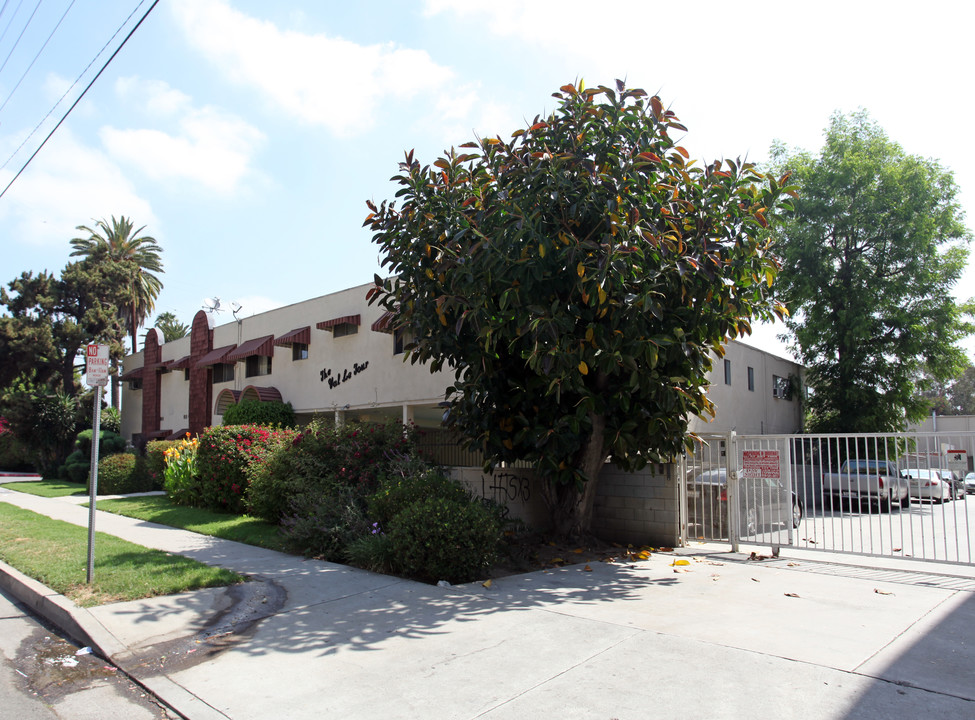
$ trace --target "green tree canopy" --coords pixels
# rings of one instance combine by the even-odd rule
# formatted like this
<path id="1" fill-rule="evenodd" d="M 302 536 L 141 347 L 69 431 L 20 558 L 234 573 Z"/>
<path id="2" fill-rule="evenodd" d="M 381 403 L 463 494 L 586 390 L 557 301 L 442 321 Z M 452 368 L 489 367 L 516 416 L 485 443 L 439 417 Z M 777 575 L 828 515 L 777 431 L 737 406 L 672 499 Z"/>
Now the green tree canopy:
<path id="1" fill-rule="evenodd" d="M 971 306 L 957 303 L 951 293 L 965 266 L 970 237 L 956 199 L 958 190 L 951 173 L 935 162 L 906 154 L 863 110 L 849 115 L 834 114 L 819 156 L 789 151 L 779 143 L 772 148 L 776 172 L 789 172 L 801 189 L 792 217 L 779 226 L 776 249 L 784 258 L 777 289 L 792 314 L 786 322 L 793 350 L 806 366 L 812 431 L 881 432 L 903 429 L 907 421 L 918 420 L 929 407 L 920 394 L 930 382 L 955 377 L 965 361 L 957 342 L 973 331 L 967 319 Z"/>
<path id="2" fill-rule="evenodd" d="M 162 331 L 165 342 L 171 342 L 185 337 L 190 331 L 190 327 L 184 323 L 180 322 L 176 315 L 172 312 L 167 311 L 159 314 L 155 320 L 154 327 Z"/>
<path id="3" fill-rule="evenodd" d="M 722 355 L 727 340 L 749 332 L 752 318 L 768 318 L 783 311 L 768 295 L 779 264 L 769 250 L 766 228 L 783 206 L 783 184 L 759 174 L 751 164 L 730 160 L 698 165 L 670 134 L 686 130 L 657 97 L 617 82 L 616 88 L 563 86 L 554 112 L 513 133 L 510 140 L 487 138 L 466 144 L 423 167 L 409 152 L 395 180 L 400 206 L 384 201 L 366 219 L 394 277 L 377 280 L 369 297 L 397 315 L 394 326 L 416 338 L 407 351 L 412 361 L 455 370 L 448 421 L 483 452 L 489 467 L 501 461 L 526 460 L 551 481 L 549 499 L 557 533 L 588 532 L 598 475 L 607 455 L 629 469 L 683 452 L 690 416 L 714 414 L 707 392 L 711 353 Z"/>
<path id="4" fill-rule="evenodd" d="M 154 308 L 154 302 L 162 288 L 162 282 L 155 273 L 163 272 L 161 257 L 162 249 L 151 236 L 141 234 L 145 226 L 136 229 L 129 218 L 121 215 L 117 220 L 113 215 L 110 223 L 103 219 L 96 221 L 94 229 L 83 225 L 75 228 L 88 236 L 71 240 L 72 256 L 79 256 L 98 262 L 111 262 L 126 270 L 126 282 L 119 285 L 113 298 L 132 340 L 132 353 L 137 351 L 136 339 L 138 331 Z"/>

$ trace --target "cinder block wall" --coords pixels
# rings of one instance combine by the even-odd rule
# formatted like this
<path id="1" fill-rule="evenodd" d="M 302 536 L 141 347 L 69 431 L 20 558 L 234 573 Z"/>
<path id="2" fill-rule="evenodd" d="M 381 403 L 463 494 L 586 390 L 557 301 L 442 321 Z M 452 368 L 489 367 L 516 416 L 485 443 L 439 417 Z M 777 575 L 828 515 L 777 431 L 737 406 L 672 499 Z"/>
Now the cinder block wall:
<path id="1" fill-rule="evenodd" d="M 602 472 L 594 508 L 593 529 L 594 534 L 604 539 L 626 544 L 658 546 L 677 546 L 680 541 L 679 496 L 676 466 L 672 464 L 651 464 L 642 470 L 634 473 L 623 471 L 613 465 L 607 465 Z"/>
<path id="2" fill-rule="evenodd" d="M 662 546 L 674 546 L 680 544 L 679 491 L 675 466 L 656 464 L 635 473 L 625 472 L 612 465 L 604 466 L 594 508 L 593 533 L 602 539 L 623 544 Z M 452 476 L 460 481 L 474 493 L 493 500 L 504 506 L 508 517 L 521 519 L 528 525 L 543 530 L 548 527 L 549 518 L 537 480 L 528 469 L 497 470 L 493 475 L 484 474 L 479 468 L 455 468 L 451 470 Z"/>

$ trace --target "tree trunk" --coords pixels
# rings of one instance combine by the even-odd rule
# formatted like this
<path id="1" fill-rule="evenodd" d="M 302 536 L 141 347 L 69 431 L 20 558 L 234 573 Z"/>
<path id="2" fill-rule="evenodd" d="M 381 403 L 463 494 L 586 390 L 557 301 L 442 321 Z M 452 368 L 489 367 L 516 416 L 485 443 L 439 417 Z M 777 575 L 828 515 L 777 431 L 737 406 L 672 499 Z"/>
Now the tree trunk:
<path id="1" fill-rule="evenodd" d="M 587 479 L 581 489 L 573 485 L 561 485 L 556 488 L 553 501 L 550 508 L 553 531 L 557 537 L 579 539 L 591 535 L 592 516 L 599 478 L 606 456 L 604 444 L 605 430 L 605 415 L 589 414 L 592 430 L 577 459 L 576 466 Z"/>

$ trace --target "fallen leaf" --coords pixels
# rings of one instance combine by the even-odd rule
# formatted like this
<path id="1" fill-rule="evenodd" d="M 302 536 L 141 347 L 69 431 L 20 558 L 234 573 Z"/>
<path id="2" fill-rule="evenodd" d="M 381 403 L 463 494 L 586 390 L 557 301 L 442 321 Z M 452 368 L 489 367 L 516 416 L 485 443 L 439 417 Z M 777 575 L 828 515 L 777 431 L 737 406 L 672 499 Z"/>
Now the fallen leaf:
<path id="1" fill-rule="evenodd" d="M 590 565 L 588 564 L 584 567 L 584 571 L 588 572 L 592 572 L 592 569 Z"/>
<path id="2" fill-rule="evenodd" d="M 557 563 L 563 563 L 565 562 L 563 558 L 558 557 L 556 558 L 552 558 L 550 562 L 554 564 Z"/>
<path id="3" fill-rule="evenodd" d="M 575 554 L 582 554 L 584 551 L 584 549 L 582 548 L 578 548 L 571 551 Z"/>
<path id="4" fill-rule="evenodd" d="M 783 594 L 787 597 L 797 598 L 801 597 L 798 594 L 794 593 L 785 593 Z"/>
<path id="5" fill-rule="evenodd" d="M 663 547 L 658 550 L 661 552 L 673 552 L 673 548 L 671 547 Z"/>
<path id="6" fill-rule="evenodd" d="M 685 559 L 676 559 L 672 564 L 672 566 L 685 566 L 690 565 L 690 561 L 689 561 Z"/>
<path id="7" fill-rule="evenodd" d="M 800 564 L 795 562 L 790 562 L 786 565 L 789 567 L 796 567 L 800 566 Z"/>
<path id="8" fill-rule="evenodd" d="M 880 590 L 879 588 L 875 588 L 874 591 L 876 594 L 887 595 L 894 595 L 894 593 L 893 592 Z"/>
<path id="9" fill-rule="evenodd" d="M 679 567 L 675 567 L 674 570 L 675 573 L 687 573 L 691 572 L 690 568 Z"/>
<path id="10" fill-rule="evenodd" d="M 759 579 L 753 577 L 753 578 L 750 579 L 755 582 L 760 582 L 760 580 L 757 580 Z"/>
<path id="11" fill-rule="evenodd" d="M 490 588 L 492 584 L 492 579 L 487 579 L 482 583 L 482 587 L 486 588 Z"/>
<path id="12" fill-rule="evenodd" d="M 902 549 L 900 548 L 893 548 L 893 552 L 901 552 Z"/>

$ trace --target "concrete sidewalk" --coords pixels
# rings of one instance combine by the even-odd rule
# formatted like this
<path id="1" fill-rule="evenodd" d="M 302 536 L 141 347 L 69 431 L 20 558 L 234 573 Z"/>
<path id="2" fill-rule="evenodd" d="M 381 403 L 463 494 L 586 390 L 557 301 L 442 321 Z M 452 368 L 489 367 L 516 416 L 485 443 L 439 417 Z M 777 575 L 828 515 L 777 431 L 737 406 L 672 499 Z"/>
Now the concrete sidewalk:
<path id="1" fill-rule="evenodd" d="M 488 589 L 479 584 L 441 588 L 310 560 L 98 512 L 96 530 L 247 574 L 253 581 L 237 588 L 214 589 L 82 610 L 7 570 L 4 583 L 35 599 L 34 605 L 55 604 L 88 635 L 87 640 L 187 718 L 603 718 L 854 718 L 975 717 L 975 573 L 969 568 L 857 558 L 858 566 L 807 556 L 754 561 L 709 545 L 653 555 L 649 561 L 624 565 L 595 563 L 495 580 Z M 65 499 L 48 500 L 0 488 L 0 500 L 85 526 L 88 511 Z"/>

